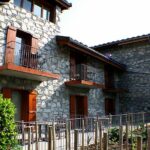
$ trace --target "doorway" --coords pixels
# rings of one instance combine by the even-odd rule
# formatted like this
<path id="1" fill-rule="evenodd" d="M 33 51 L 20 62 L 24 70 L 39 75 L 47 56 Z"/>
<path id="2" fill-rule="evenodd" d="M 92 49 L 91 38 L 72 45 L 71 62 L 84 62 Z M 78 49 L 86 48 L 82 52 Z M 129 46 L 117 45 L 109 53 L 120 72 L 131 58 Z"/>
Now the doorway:
<path id="1" fill-rule="evenodd" d="M 82 127 L 82 119 L 88 116 L 88 100 L 87 96 L 73 95 L 71 95 L 70 98 L 70 115 L 72 127 Z"/>
<path id="2" fill-rule="evenodd" d="M 36 119 L 36 93 L 32 91 L 31 92 L 29 91 L 13 89 L 7 88 L 3 88 L 2 91 L 4 97 L 6 98 L 10 98 L 14 104 L 16 108 L 15 119 L 15 121 L 22 121 L 20 120 L 29 121 L 35 121 Z"/>
<path id="3" fill-rule="evenodd" d="M 105 115 L 110 115 L 108 114 L 115 115 L 115 99 L 110 98 L 106 98 L 105 101 Z"/>
<path id="4" fill-rule="evenodd" d="M 79 118 L 86 117 L 88 114 L 88 104 L 87 99 L 88 101 L 87 96 L 73 95 L 71 96 L 70 97 L 70 117 L 73 118 Z"/>

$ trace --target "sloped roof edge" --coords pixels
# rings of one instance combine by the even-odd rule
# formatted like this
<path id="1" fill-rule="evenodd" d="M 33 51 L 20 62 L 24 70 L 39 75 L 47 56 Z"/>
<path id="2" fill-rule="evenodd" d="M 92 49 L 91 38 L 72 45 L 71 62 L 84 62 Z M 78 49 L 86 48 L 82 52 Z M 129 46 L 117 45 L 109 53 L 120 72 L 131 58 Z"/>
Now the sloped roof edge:
<path id="1" fill-rule="evenodd" d="M 58 45 L 64 46 L 68 46 L 77 50 L 93 57 L 99 60 L 104 63 L 108 64 L 120 70 L 126 70 L 126 66 L 125 65 L 118 62 L 109 57 L 104 55 L 99 52 L 98 52 L 91 48 L 78 41 L 71 38 L 67 36 L 56 36 L 56 40 Z"/>
<path id="2" fill-rule="evenodd" d="M 150 41 L 150 34 L 143 34 L 145 35 L 137 36 L 133 37 L 119 40 L 106 43 L 93 46 L 92 48 L 97 50 L 111 47 L 116 46 L 125 45 L 129 44 L 134 43 L 145 41 Z"/>
<path id="3" fill-rule="evenodd" d="M 68 8 L 72 6 L 73 5 L 66 0 L 54 0 L 57 5 L 61 7 L 62 10 L 68 9 Z"/>

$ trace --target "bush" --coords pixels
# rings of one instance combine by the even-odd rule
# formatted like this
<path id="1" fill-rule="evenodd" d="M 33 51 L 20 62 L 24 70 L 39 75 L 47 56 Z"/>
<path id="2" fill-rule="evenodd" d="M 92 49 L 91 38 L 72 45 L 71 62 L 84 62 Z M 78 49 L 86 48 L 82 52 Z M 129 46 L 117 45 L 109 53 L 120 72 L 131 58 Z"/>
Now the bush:
<path id="1" fill-rule="evenodd" d="M 3 97 L 0 93 L 0 150 L 4 150 L 16 148 L 15 147 L 17 143 L 16 136 L 17 135 L 15 122 L 14 119 L 15 111 L 15 107 L 13 103 L 12 103 L 10 99 L 3 98 Z"/>
<path id="2" fill-rule="evenodd" d="M 109 143 L 112 144 L 119 143 L 119 129 L 114 127 L 115 128 L 110 128 L 108 132 L 109 134 Z"/>

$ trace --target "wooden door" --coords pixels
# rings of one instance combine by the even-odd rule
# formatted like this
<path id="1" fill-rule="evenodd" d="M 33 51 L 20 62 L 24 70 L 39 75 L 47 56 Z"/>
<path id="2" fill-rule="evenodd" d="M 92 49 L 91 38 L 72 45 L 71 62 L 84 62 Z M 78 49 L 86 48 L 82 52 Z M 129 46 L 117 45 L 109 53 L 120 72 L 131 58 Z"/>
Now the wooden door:
<path id="1" fill-rule="evenodd" d="M 76 112 L 76 97 L 77 96 L 73 95 L 71 96 L 70 97 L 70 118 L 75 118 Z"/>
<path id="2" fill-rule="evenodd" d="M 108 88 L 114 88 L 114 70 L 109 66 L 105 66 L 104 70 L 105 74 L 105 87 Z"/>
<path id="3" fill-rule="evenodd" d="M 29 112 L 28 121 L 35 121 L 36 119 L 36 99 L 37 95 L 36 92 L 30 92 L 29 95 L 28 99 L 29 97 L 28 102 L 29 100 Z"/>
<path id="4" fill-rule="evenodd" d="M 105 114 L 107 115 L 111 114 L 114 115 L 115 113 L 115 100 L 110 98 L 106 98 L 105 101 Z"/>

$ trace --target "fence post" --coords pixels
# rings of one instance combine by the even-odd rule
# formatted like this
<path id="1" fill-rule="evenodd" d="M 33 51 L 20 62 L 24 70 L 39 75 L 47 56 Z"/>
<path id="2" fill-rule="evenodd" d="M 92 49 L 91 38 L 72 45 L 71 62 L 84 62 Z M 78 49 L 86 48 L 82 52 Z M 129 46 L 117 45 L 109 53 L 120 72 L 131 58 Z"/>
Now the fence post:
<path id="1" fill-rule="evenodd" d="M 38 124 L 36 120 L 35 124 L 36 136 L 36 150 L 38 150 Z"/>
<path id="2" fill-rule="evenodd" d="M 68 134 L 69 146 L 69 150 L 71 150 L 71 121 L 69 121 L 68 124 L 69 124 L 68 129 Z"/>
<path id="3" fill-rule="evenodd" d="M 74 130 L 74 150 L 78 150 L 78 130 Z"/>
<path id="4" fill-rule="evenodd" d="M 142 137 L 138 136 L 140 137 L 137 137 L 137 150 L 142 150 Z"/>
<path id="5" fill-rule="evenodd" d="M 24 131 L 25 125 L 23 119 L 21 123 L 22 136 L 22 143 L 24 146 L 25 136 L 25 129 Z"/>
<path id="6" fill-rule="evenodd" d="M 148 148 L 146 149 L 150 150 L 150 128 L 147 128 L 147 140 Z"/>
<path id="7" fill-rule="evenodd" d="M 52 129 L 53 133 L 53 137 L 52 135 L 53 139 L 53 150 L 56 150 L 56 137 L 55 128 L 55 124 L 53 124 L 53 131 Z"/>
<path id="8" fill-rule="evenodd" d="M 119 138 L 120 150 L 123 150 L 123 126 L 121 125 L 119 129 L 120 133 L 119 131 Z"/>
<path id="9" fill-rule="evenodd" d="M 102 150 L 102 124 L 100 120 L 99 127 L 99 138 L 100 150 Z"/>
<path id="10" fill-rule="evenodd" d="M 47 141 L 48 135 L 48 124 L 46 122 L 45 127 L 45 138 Z"/>
<path id="11" fill-rule="evenodd" d="M 66 120 L 66 133 L 65 131 L 66 137 L 66 150 L 68 150 L 69 144 L 69 130 L 68 126 L 69 126 Z"/>
<path id="12" fill-rule="evenodd" d="M 28 150 L 31 150 L 31 127 L 29 125 L 28 130 Z"/>
<path id="13" fill-rule="evenodd" d="M 84 130 L 85 128 L 84 123 L 84 119 L 82 119 L 82 150 L 84 150 Z"/>
<path id="14" fill-rule="evenodd" d="M 37 125 L 39 126 L 39 140 L 41 137 L 41 124 Z"/>
<path id="15" fill-rule="evenodd" d="M 128 144 L 128 125 L 129 125 L 127 121 L 126 123 L 126 150 L 128 150 L 129 149 Z"/>
<path id="16" fill-rule="evenodd" d="M 143 125 L 145 122 L 145 113 L 143 111 L 142 113 Z"/>
<path id="17" fill-rule="evenodd" d="M 95 145 L 97 148 L 97 144 L 98 134 L 98 121 L 96 121 L 95 132 Z"/>
<path id="18" fill-rule="evenodd" d="M 52 126 L 49 126 L 48 129 L 48 138 L 49 136 L 48 141 L 48 150 L 53 150 L 53 146 L 52 137 Z"/>
<path id="19" fill-rule="evenodd" d="M 104 133 L 104 150 L 108 150 L 108 133 Z"/>

